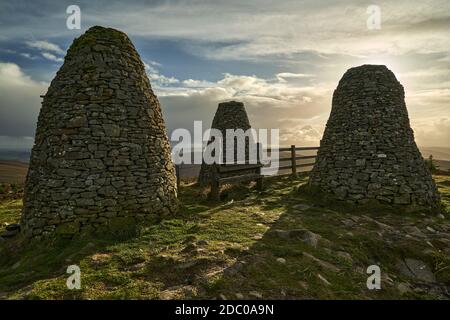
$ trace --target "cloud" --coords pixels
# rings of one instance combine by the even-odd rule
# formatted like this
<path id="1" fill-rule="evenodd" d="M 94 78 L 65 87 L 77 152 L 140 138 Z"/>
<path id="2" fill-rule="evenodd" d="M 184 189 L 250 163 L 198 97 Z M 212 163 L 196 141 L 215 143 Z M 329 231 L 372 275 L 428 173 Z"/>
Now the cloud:
<path id="1" fill-rule="evenodd" d="M 149 79 L 155 83 L 159 86 L 164 86 L 177 83 L 179 82 L 179 80 L 173 77 L 167 77 L 158 73 L 154 72 L 155 73 L 148 73 Z"/>
<path id="2" fill-rule="evenodd" d="M 42 57 L 50 61 L 57 62 L 62 62 L 65 60 L 61 57 L 56 55 L 64 55 L 65 51 L 56 44 L 52 43 L 48 41 L 38 40 L 40 41 L 26 41 L 26 45 L 31 48 L 36 49 L 40 51 Z M 20 55 L 29 59 L 35 59 L 36 57 L 28 53 L 21 53 Z"/>
<path id="3" fill-rule="evenodd" d="M 360 1 L 336 1 L 332 3 L 309 0 L 304 1 L 286 0 L 275 3 L 269 0 L 233 0 L 221 2 L 215 1 L 153 1 L 149 2 L 135 1 L 125 3 L 104 1 L 78 1 L 83 13 L 83 28 L 98 24 L 111 26 L 123 30 L 132 36 L 171 39 L 176 40 L 183 39 L 199 45 L 197 52 L 214 59 L 234 59 L 261 58 L 273 55 L 282 55 L 286 56 L 310 50 L 326 54 L 346 54 L 352 56 L 366 56 L 376 54 L 400 54 L 412 51 L 429 52 L 448 52 L 450 41 L 448 36 L 450 9 L 446 0 L 430 0 L 416 5 L 406 0 L 377 2 L 381 10 L 381 29 L 376 31 L 368 30 L 366 23 L 369 16 L 366 11 L 368 4 Z M 27 5 L 28 10 L 19 10 L 13 5 L 0 6 L 0 21 L 4 21 L 0 34 L 0 39 L 20 38 L 26 37 L 32 28 L 34 34 L 44 37 L 73 37 L 73 31 L 64 27 L 64 17 L 61 6 L 47 2 L 38 1 Z M 48 41 L 30 41 L 31 45 L 53 53 L 61 53 L 61 48 Z M 60 17 L 43 21 L 47 17 Z"/>
<path id="4" fill-rule="evenodd" d="M 188 79 L 178 83 L 177 87 L 168 86 L 162 87 L 154 86 L 156 92 L 161 100 L 169 130 L 192 125 L 194 120 L 203 120 L 204 128 L 209 127 L 219 102 L 230 100 L 244 101 L 253 128 L 280 128 L 280 143 L 284 145 L 294 144 L 308 146 L 318 146 L 331 108 L 331 101 L 333 90 L 337 84 L 314 82 L 307 86 L 300 86 L 295 81 L 303 76 L 290 76 L 280 77 L 278 73 L 272 78 L 265 79 L 252 75 L 236 75 L 225 73 L 222 78 L 215 82 L 200 80 Z M 447 146 L 450 139 L 450 115 L 447 107 L 450 102 L 450 91 L 446 89 L 430 89 L 411 92 L 407 91 L 407 104 L 410 115 L 412 126 L 416 133 L 416 140 L 419 145 L 432 146 Z M 449 115 L 449 118 L 442 118 L 430 117 L 430 115 Z"/>
<path id="5" fill-rule="evenodd" d="M 314 76 L 310 74 L 299 73 L 283 72 L 275 75 L 279 82 L 286 82 L 286 79 L 305 78 L 309 78 Z"/>
<path id="6" fill-rule="evenodd" d="M 162 64 L 155 61 L 150 60 L 148 63 L 153 66 L 157 67 L 161 67 L 162 65 Z"/>
<path id="7" fill-rule="evenodd" d="M 17 64 L 0 62 L 0 135 L 5 136 L 34 136 L 38 113 L 39 113 L 41 100 L 39 96 L 45 93 L 48 84 L 35 81 L 23 72 Z"/>
<path id="8" fill-rule="evenodd" d="M 29 47 L 40 50 L 41 51 L 48 51 L 53 52 L 59 54 L 65 54 L 65 51 L 61 49 L 58 45 L 47 41 L 41 41 L 43 40 L 39 41 L 27 41 L 26 43 Z"/>
<path id="9" fill-rule="evenodd" d="M 60 58 L 52 54 L 47 52 L 43 52 L 42 55 L 45 58 L 51 61 L 58 62 L 62 62 L 65 60 L 62 58 Z"/>
<path id="10" fill-rule="evenodd" d="M 29 53 L 20 53 L 21 56 L 31 60 L 33 60 L 37 58 Z"/>
<path id="11" fill-rule="evenodd" d="M 159 73 L 158 67 L 163 66 L 159 63 L 154 61 L 149 61 L 148 63 L 144 61 L 144 65 L 148 76 L 153 85 L 157 87 L 161 87 L 174 84 L 181 82 L 180 81 L 174 77 L 168 77 Z"/>
<path id="12" fill-rule="evenodd" d="M 297 77 L 287 77 L 282 79 L 275 76 L 267 79 L 261 78 L 254 75 L 236 75 L 225 73 L 222 78 L 215 82 L 202 80 L 188 79 L 178 83 L 178 86 L 162 86 L 152 85 L 161 102 L 169 132 L 177 128 L 184 128 L 191 130 L 194 121 L 198 120 L 203 121 L 203 129 L 209 128 L 218 104 L 223 101 L 236 100 L 244 102 L 251 123 L 254 128 L 279 128 L 282 136 L 281 140 L 284 144 L 297 143 L 305 145 L 318 145 L 323 127 L 322 123 L 326 120 L 329 110 L 329 102 L 327 97 L 331 94 L 327 89 L 317 86 L 296 86 L 290 81 L 295 81 Z M 289 118 L 282 121 L 277 121 L 281 114 Z"/>
<path id="13" fill-rule="evenodd" d="M 280 133 L 280 145 L 287 145 L 294 144 L 302 146 L 318 146 L 322 135 L 323 128 L 319 127 L 315 128 L 311 125 L 296 125 L 298 126 L 283 128 Z"/>
<path id="14" fill-rule="evenodd" d="M 215 85 L 213 82 L 202 80 L 186 79 L 188 80 L 183 80 L 182 83 L 185 86 L 191 88 L 205 88 L 215 86 Z"/>
<path id="15" fill-rule="evenodd" d="M 428 121 L 414 121 L 412 124 L 415 133 L 415 137 L 417 144 L 421 146 L 438 147 L 449 147 L 448 142 L 450 139 L 450 117 L 444 117 L 442 118 L 428 119 Z"/>

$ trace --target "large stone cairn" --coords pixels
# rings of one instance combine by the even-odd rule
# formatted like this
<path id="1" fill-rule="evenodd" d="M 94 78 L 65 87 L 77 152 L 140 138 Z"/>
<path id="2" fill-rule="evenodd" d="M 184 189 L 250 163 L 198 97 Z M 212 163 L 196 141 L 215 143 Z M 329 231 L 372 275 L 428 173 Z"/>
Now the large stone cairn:
<path id="1" fill-rule="evenodd" d="M 339 199 L 354 203 L 364 203 L 371 199 L 391 204 L 421 206 L 438 209 L 440 200 L 434 181 L 415 143 L 404 100 L 404 89 L 395 76 L 385 65 L 362 65 L 348 70 L 341 79 L 333 95 L 331 114 L 327 123 L 314 168 L 310 175 L 310 185 L 318 187 L 326 192 L 332 193 Z"/>
<path id="2" fill-rule="evenodd" d="M 92 27 L 86 33 L 75 40 L 68 51 L 63 65 L 57 73 L 43 99 L 26 184 L 21 225 L 26 237 L 38 239 L 54 233 L 61 234 L 73 234 L 81 232 L 97 232 L 124 227 L 129 224 L 149 219 L 159 219 L 176 211 L 177 203 L 176 177 L 170 154 L 170 147 L 159 103 L 151 88 L 144 66 L 136 50 L 126 34 L 110 28 Z"/>
<path id="3" fill-rule="evenodd" d="M 211 128 L 219 130 L 222 134 L 223 138 L 222 149 L 223 160 L 225 163 L 226 157 L 226 129 L 242 129 L 244 132 L 251 128 L 249 120 L 243 102 L 230 101 L 228 102 L 219 103 L 219 104 L 212 123 Z M 212 166 L 203 162 L 200 171 L 198 181 L 200 185 L 205 185 L 210 183 Z M 248 160 L 248 143 L 246 143 L 246 148 L 245 155 Z M 233 151 L 235 154 L 235 160 L 237 157 L 237 145 L 235 145 L 235 149 Z M 207 142 L 211 144 L 211 141 Z"/>

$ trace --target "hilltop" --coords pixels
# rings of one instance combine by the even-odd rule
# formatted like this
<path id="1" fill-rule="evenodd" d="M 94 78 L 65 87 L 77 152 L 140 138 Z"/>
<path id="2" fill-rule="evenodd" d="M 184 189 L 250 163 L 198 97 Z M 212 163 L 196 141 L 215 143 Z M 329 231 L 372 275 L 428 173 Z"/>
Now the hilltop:
<path id="1" fill-rule="evenodd" d="M 180 192 L 182 207 L 179 216 L 165 220 L 156 225 L 137 227 L 120 234 L 113 234 L 100 239 L 60 240 L 22 248 L 19 239 L 3 241 L 0 254 L 0 297 L 27 299 L 276 299 L 448 299 L 450 280 L 450 224 L 447 214 L 439 216 L 421 213 L 408 214 L 387 210 L 349 207 L 344 205 L 331 206 L 298 191 L 298 187 L 307 181 L 306 175 L 295 179 L 287 177 L 267 179 L 265 191 L 259 193 L 252 187 L 231 187 L 223 192 L 223 203 L 208 202 L 207 191 L 189 183 L 183 183 Z M 21 199 L 7 198 L 0 203 L 0 224 L 18 221 L 21 207 Z M 68 276 L 65 269 L 73 263 L 81 267 L 82 290 L 68 290 L 65 283 Z M 381 266 L 382 290 L 367 290 L 367 267 L 374 264 Z M 450 178 L 446 176 L 435 176 L 447 213 L 450 208 Z"/>

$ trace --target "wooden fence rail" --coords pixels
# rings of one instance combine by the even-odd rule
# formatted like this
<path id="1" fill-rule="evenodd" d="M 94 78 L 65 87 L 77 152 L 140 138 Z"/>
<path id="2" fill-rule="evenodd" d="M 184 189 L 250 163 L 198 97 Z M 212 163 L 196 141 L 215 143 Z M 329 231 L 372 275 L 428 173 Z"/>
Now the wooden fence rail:
<path id="1" fill-rule="evenodd" d="M 316 159 L 317 155 L 297 156 L 297 151 L 309 151 L 318 150 L 320 147 L 298 147 L 292 144 L 291 147 L 284 147 L 276 149 L 270 148 L 265 149 L 266 151 L 271 152 L 274 150 L 278 150 L 278 152 L 291 152 L 289 157 L 279 157 L 279 163 L 286 162 L 290 161 L 290 165 L 280 165 L 278 170 L 284 170 L 291 169 L 291 174 L 296 176 L 297 172 L 297 168 L 313 166 L 316 162 L 311 162 L 298 164 L 296 160 Z"/>
<path id="2" fill-rule="evenodd" d="M 286 170 L 290 169 L 292 175 L 297 175 L 297 168 L 313 166 L 315 162 L 302 163 L 298 164 L 297 160 L 315 159 L 318 155 L 309 155 L 303 156 L 297 155 L 297 151 L 311 151 L 318 150 L 320 147 L 298 147 L 294 145 L 289 146 L 291 147 L 271 148 L 265 148 L 264 150 L 270 153 L 276 150 L 280 153 L 283 152 L 290 152 L 289 156 L 280 157 L 278 160 L 280 164 L 283 162 L 290 162 L 290 164 L 280 165 L 278 169 L 281 170 Z M 180 184 L 180 173 L 181 169 L 182 169 L 180 165 L 176 165 L 177 184 L 178 188 Z M 191 154 L 191 161 L 193 158 L 193 154 Z M 225 168 L 221 170 L 226 170 Z"/>

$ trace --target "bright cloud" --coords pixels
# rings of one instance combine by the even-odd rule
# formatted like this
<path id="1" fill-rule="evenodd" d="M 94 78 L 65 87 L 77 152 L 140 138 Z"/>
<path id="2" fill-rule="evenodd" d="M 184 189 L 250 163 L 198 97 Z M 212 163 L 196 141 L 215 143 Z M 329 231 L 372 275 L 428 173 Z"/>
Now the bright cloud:
<path id="1" fill-rule="evenodd" d="M 27 41 L 26 43 L 29 47 L 37 49 L 43 51 L 48 51 L 53 52 L 59 54 L 65 54 L 65 51 L 61 49 L 58 45 L 47 41 Z"/>
<path id="2" fill-rule="evenodd" d="M 48 84 L 34 81 L 20 69 L 19 65 L 12 63 L 0 63 L 0 125 L 1 131 L 0 135 L 9 136 L 33 136 L 40 107 L 40 100 L 39 96 L 45 93 Z"/>
<path id="3" fill-rule="evenodd" d="M 63 59 L 58 57 L 53 54 L 47 52 L 43 52 L 42 55 L 45 58 L 51 61 L 57 62 L 61 62 L 65 60 Z"/>

